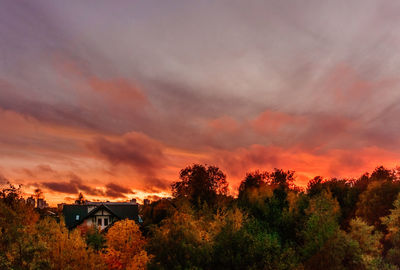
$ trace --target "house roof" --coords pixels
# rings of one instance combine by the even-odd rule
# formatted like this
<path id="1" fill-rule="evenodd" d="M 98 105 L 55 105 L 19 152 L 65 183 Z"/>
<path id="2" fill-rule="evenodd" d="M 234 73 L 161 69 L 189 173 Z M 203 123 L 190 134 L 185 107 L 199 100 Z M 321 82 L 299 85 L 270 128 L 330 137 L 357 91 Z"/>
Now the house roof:
<path id="1" fill-rule="evenodd" d="M 134 220 L 137 222 L 139 221 L 138 212 L 138 205 L 130 203 L 98 203 L 94 204 L 87 204 L 81 205 L 77 204 L 65 205 L 63 207 L 63 213 L 65 221 L 67 227 L 71 229 L 79 225 L 86 219 L 92 216 L 101 209 L 105 209 L 118 219 L 120 220 L 127 219 Z M 89 213 L 89 207 L 95 207 Z M 79 214 L 78 220 L 76 219 Z"/>

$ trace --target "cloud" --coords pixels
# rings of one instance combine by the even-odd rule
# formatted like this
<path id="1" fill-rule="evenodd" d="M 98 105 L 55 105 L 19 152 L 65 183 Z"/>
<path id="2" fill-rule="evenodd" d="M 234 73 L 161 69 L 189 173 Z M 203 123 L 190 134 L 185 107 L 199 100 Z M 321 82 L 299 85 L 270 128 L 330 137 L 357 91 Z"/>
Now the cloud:
<path id="1" fill-rule="evenodd" d="M 144 181 L 143 190 L 147 192 L 152 192 L 169 191 L 170 189 L 170 181 L 156 177 L 149 176 L 144 179 Z"/>
<path id="2" fill-rule="evenodd" d="M 118 198 L 122 198 L 126 197 L 125 194 L 133 194 L 132 190 L 130 189 L 114 183 L 110 183 L 106 185 L 106 189 L 107 187 L 105 194 L 107 197 Z"/>
<path id="3" fill-rule="evenodd" d="M 125 198 L 127 194 L 134 194 L 134 192 L 130 189 L 115 183 L 109 183 L 104 186 L 104 188 L 92 187 L 86 184 L 84 180 L 75 174 L 71 173 L 69 181 L 55 181 L 39 183 L 35 184 L 44 187 L 48 189 L 59 193 L 72 194 L 77 194 L 81 192 L 86 195 L 97 197 L 120 198 Z"/>
<path id="4" fill-rule="evenodd" d="M 94 152 L 114 165 L 124 164 L 129 166 L 146 175 L 151 175 L 165 166 L 166 158 L 164 154 L 164 146 L 159 142 L 142 133 L 136 132 L 130 132 L 115 140 L 108 139 L 104 137 L 95 138 L 88 146 Z"/>
<path id="5" fill-rule="evenodd" d="M 395 12 L 399 6 L 398 1 L 316 1 L 258 1 L 250 5 L 243 1 L 235 1 L 229 5 L 210 0 L 193 2 L 175 0 L 176 5 L 161 4 L 162 9 L 152 1 L 133 1 L 120 6 L 100 0 L 96 9 L 84 2 L 68 3 L 49 1 L 6 1 L 0 11 L 2 40 L 0 48 L 0 160 L 5 174 L 11 178 L 40 183 L 57 192 L 81 191 L 92 196 L 125 196 L 117 187 L 106 188 L 111 180 L 129 189 L 154 191 L 167 190 L 171 179 L 178 176 L 179 169 L 194 162 L 221 165 L 234 183 L 250 169 L 281 167 L 298 170 L 303 180 L 311 174 L 336 175 L 352 174 L 371 169 L 372 163 L 391 165 L 398 161 L 400 120 L 399 37 L 400 18 Z M 85 179 L 97 179 L 95 184 Z"/>
<path id="6" fill-rule="evenodd" d="M 69 173 L 71 174 L 68 174 L 69 181 L 46 181 L 41 183 L 37 183 L 37 185 L 40 185 L 50 190 L 61 193 L 72 194 L 77 194 L 80 192 L 82 192 L 87 195 L 96 196 L 104 196 L 104 193 L 102 189 L 90 187 L 89 185 L 85 184 L 81 177 L 80 177 L 73 173 Z"/>
<path id="7" fill-rule="evenodd" d="M 279 111 L 267 110 L 263 112 L 253 120 L 252 120 L 250 125 L 255 131 L 261 134 L 268 135 L 276 135 L 286 131 L 285 128 L 289 128 L 292 131 L 299 128 L 303 125 L 307 124 L 307 118 L 303 116 L 299 115 L 289 114 Z"/>
<path id="8" fill-rule="evenodd" d="M 75 185 L 71 185 L 71 182 L 44 182 L 40 184 L 48 189 L 49 189 L 56 192 L 70 194 L 76 194 L 78 193 L 78 189 Z"/>
<path id="9" fill-rule="evenodd" d="M 137 106 L 142 104 L 146 104 L 148 101 L 142 91 L 135 85 L 127 80 L 122 78 L 109 80 L 105 80 L 97 77 L 89 78 L 89 84 L 92 88 L 94 90 L 98 92 L 103 93 L 112 98 L 115 103 L 127 103 L 134 104 Z"/>
<path id="10" fill-rule="evenodd" d="M 71 174 L 70 177 L 70 184 L 75 186 L 77 189 L 85 194 L 95 196 L 104 196 L 104 191 L 98 188 L 94 188 L 84 184 L 84 181 L 78 176 L 74 174 Z"/>

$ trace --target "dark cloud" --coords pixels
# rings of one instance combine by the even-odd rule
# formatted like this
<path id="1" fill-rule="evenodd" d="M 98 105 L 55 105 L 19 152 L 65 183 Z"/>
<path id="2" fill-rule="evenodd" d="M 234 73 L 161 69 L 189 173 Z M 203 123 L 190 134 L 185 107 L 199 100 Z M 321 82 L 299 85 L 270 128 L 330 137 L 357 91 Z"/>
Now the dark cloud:
<path id="1" fill-rule="evenodd" d="M 166 179 L 161 179 L 157 177 L 146 177 L 144 181 L 144 186 L 143 190 L 147 192 L 158 192 L 168 190 L 170 189 L 170 181 L 164 180 Z"/>
<path id="2" fill-rule="evenodd" d="M 71 174 L 70 177 L 70 184 L 76 186 L 77 190 L 78 189 L 85 194 L 89 195 L 98 196 L 104 196 L 104 192 L 100 189 L 96 188 L 93 188 L 83 183 L 84 181 L 78 176 L 74 174 Z"/>
<path id="3" fill-rule="evenodd" d="M 45 182 L 36 184 L 56 192 L 70 194 L 78 194 L 78 192 L 82 192 L 85 195 L 105 197 L 118 198 L 125 198 L 127 194 L 134 194 L 131 189 L 125 187 L 114 183 L 108 183 L 105 187 L 105 191 L 99 188 L 95 188 L 88 186 L 90 185 L 85 184 L 81 177 L 72 173 L 69 175 L 70 179 L 69 181 L 64 181 L 54 182 L 56 181 L 49 182 Z"/>
<path id="4" fill-rule="evenodd" d="M 73 194 L 77 194 L 78 193 L 78 189 L 75 185 L 71 185 L 71 182 L 45 182 L 41 183 L 42 186 L 53 191 L 61 193 Z"/>
<path id="5" fill-rule="evenodd" d="M 106 187 L 108 190 L 112 190 L 116 192 L 123 193 L 132 193 L 132 191 L 131 190 L 127 188 L 114 183 L 110 183 L 106 185 Z"/>
<path id="6" fill-rule="evenodd" d="M 110 183 L 106 185 L 106 196 L 114 198 L 124 198 L 126 197 L 125 194 L 133 194 L 132 190 L 128 188 L 124 187 L 114 183 Z"/>
<path id="7" fill-rule="evenodd" d="M 123 138 L 116 140 L 112 140 L 102 137 L 97 138 L 87 146 L 100 156 L 104 158 L 114 165 L 123 164 L 130 166 L 136 170 L 146 175 L 152 175 L 157 170 L 165 166 L 166 157 L 165 157 L 162 144 L 150 138 L 143 133 L 131 132 L 121 137 Z"/>
<path id="8" fill-rule="evenodd" d="M 69 194 L 77 194 L 78 192 L 82 192 L 85 194 L 95 196 L 104 196 L 104 193 L 101 189 L 93 188 L 85 184 L 84 183 L 84 182 L 80 177 L 75 174 L 71 173 L 69 176 L 70 180 L 68 181 L 59 181 L 57 182 L 55 181 L 39 183 L 39 185 L 41 185 L 44 187 L 57 192 Z"/>

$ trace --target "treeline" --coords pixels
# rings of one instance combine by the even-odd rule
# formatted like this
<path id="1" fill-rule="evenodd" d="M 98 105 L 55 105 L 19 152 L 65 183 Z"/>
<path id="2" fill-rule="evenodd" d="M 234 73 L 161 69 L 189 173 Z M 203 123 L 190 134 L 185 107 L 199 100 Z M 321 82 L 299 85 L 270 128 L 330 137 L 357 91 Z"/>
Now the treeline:
<path id="1" fill-rule="evenodd" d="M 182 170 L 177 181 L 172 186 L 173 199 L 161 199 L 143 207 L 141 211 L 143 223 L 140 227 L 132 221 L 125 220 L 116 223 L 106 232 L 101 233 L 94 228 L 82 228 L 69 232 L 63 222 L 50 218 L 40 218 L 33 208 L 20 201 L 19 189 L 12 187 L 0 191 L 0 269 L 299 269 L 400 269 L 400 175 L 398 169 L 390 170 L 380 166 L 371 174 L 366 173 L 357 179 L 325 179 L 317 176 L 309 182 L 305 191 L 295 186 L 294 172 L 276 169 L 271 172 L 249 172 L 240 185 L 237 199 L 227 195 L 228 185 L 225 174 L 218 167 L 195 164 Z"/>

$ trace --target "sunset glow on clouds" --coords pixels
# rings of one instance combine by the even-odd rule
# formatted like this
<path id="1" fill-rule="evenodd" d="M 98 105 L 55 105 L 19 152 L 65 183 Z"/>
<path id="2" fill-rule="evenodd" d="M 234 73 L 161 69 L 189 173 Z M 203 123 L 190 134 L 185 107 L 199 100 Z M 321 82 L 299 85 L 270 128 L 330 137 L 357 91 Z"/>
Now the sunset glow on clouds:
<path id="1" fill-rule="evenodd" d="M 397 166 L 400 155 L 400 51 L 400 3 L 396 1 L 306 1 L 156 1 L 97 1 L 93 3 L 77 1 L 22 1 L 2 0 L 0 13 L 0 180 L 23 184 L 28 195 L 36 187 L 41 187 L 52 204 L 74 198 L 80 190 L 90 199 L 124 200 L 132 197 L 169 196 L 171 182 L 177 180 L 180 169 L 193 163 L 202 163 L 219 166 L 227 175 L 233 195 L 247 171 L 278 168 L 296 170 L 298 185 L 304 186 L 310 178 L 319 175 L 326 177 L 357 177 L 381 164 L 390 168 Z"/>

